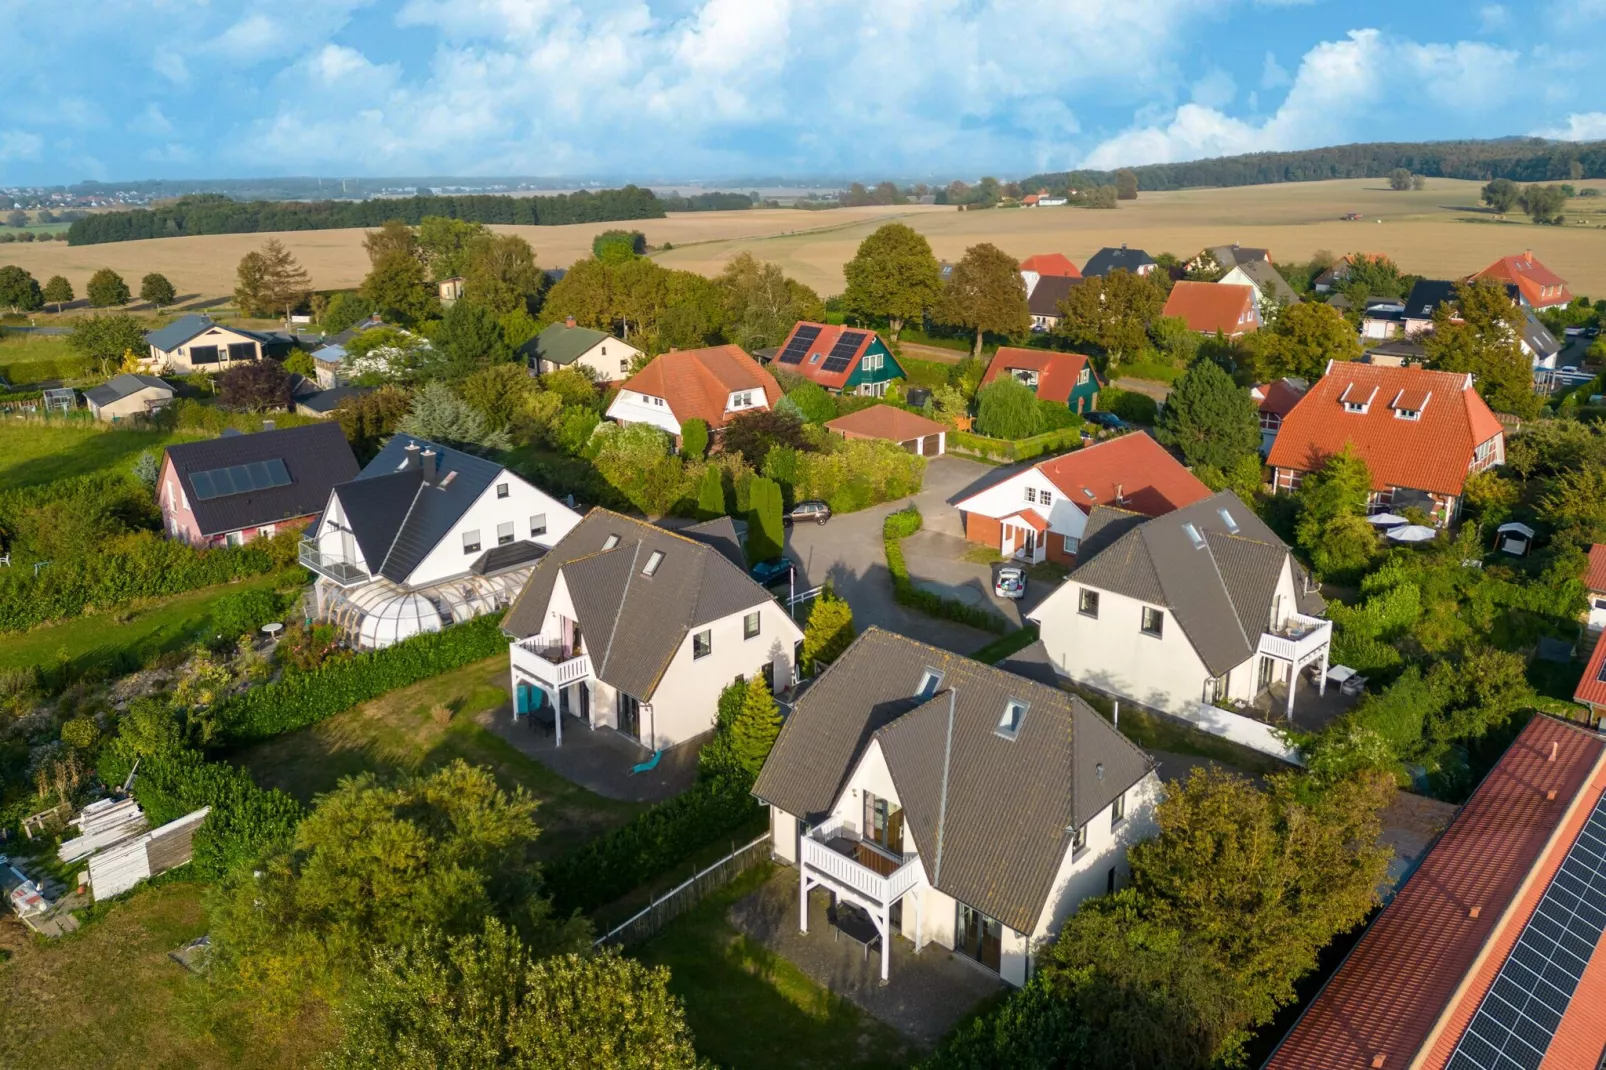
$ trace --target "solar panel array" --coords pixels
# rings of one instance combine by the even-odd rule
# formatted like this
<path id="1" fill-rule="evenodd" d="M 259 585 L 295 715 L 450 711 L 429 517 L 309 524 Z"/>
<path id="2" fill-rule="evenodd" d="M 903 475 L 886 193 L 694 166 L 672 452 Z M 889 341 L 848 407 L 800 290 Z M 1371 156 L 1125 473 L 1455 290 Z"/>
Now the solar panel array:
<path id="1" fill-rule="evenodd" d="M 1601 798 L 1485 996 L 1447 1066 L 1447 1070 L 1537 1070 L 1606 927 L 1606 799 Z"/>
<path id="2" fill-rule="evenodd" d="M 778 362 L 784 364 L 800 364 L 807 353 L 809 348 L 818 337 L 821 331 L 821 327 L 810 325 L 798 327 L 794 335 L 777 357 Z"/>
<path id="3" fill-rule="evenodd" d="M 845 331 L 839 337 L 822 366 L 821 371 L 829 373 L 839 373 L 846 370 L 851 364 L 854 356 L 866 336 L 866 332 Z"/>
<path id="4" fill-rule="evenodd" d="M 284 462 L 276 457 L 243 465 L 191 473 L 190 478 L 198 500 L 209 500 L 214 498 L 289 485 L 291 481 Z"/>

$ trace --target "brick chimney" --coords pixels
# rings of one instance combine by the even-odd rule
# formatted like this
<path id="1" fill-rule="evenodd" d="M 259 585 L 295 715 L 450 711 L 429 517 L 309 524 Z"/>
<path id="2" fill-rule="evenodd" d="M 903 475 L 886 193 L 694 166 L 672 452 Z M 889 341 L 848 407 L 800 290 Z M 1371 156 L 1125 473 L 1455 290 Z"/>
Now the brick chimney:
<path id="1" fill-rule="evenodd" d="M 432 449 L 424 449 L 420 455 L 420 459 L 422 463 L 423 477 L 425 483 L 433 485 L 436 479 L 437 471 L 437 453 Z"/>
<path id="2" fill-rule="evenodd" d="M 571 328 L 576 327 L 577 323 L 575 317 L 572 315 L 568 315 L 565 320 L 565 326 Z"/>

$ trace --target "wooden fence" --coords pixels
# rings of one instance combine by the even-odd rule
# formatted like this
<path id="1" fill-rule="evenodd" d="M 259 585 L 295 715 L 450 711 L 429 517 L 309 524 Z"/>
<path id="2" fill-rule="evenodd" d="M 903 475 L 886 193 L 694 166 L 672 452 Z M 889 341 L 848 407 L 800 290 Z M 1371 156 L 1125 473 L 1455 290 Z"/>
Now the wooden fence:
<path id="1" fill-rule="evenodd" d="M 648 906 L 595 941 L 593 946 L 600 947 L 609 943 L 625 946 L 641 942 L 662 930 L 670 921 L 691 909 L 709 895 L 732 882 L 738 875 L 770 859 L 770 833 L 766 832 L 750 843 L 733 851 L 660 897 L 655 897 Z"/>

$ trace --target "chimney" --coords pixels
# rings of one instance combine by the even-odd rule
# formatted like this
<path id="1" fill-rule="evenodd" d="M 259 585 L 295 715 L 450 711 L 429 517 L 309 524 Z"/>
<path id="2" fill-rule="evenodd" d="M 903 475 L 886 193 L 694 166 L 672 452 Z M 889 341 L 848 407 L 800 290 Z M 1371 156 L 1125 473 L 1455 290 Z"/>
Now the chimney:
<path id="1" fill-rule="evenodd" d="M 1552 741 L 1549 754 L 1547 761 L 1552 762 L 1556 762 L 1558 755 L 1558 749 L 1559 745 L 1557 741 Z"/>
<path id="2" fill-rule="evenodd" d="M 1476 919 L 1480 917 L 1481 913 L 1481 905 L 1474 905 L 1469 909 L 1468 914 L 1469 918 Z"/>
<path id="3" fill-rule="evenodd" d="M 405 448 L 402 470 L 418 470 L 420 466 L 419 458 L 420 448 L 416 442 L 410 442 Z"/>
<path id="4" fill-rule="evenodd" d="M 1125 502 L 1122 483 L 1117 483 L 1115 486 L 1115 500 L 1117 505 L 1121 505 Z"/>
<path id="5" fill-rule="evenodd" d="M 1385 1065 L 1386 1058 L 1384 1053 L 1379 1052 L 1373 1055 L 1370 1065 L 1373 1070 L 1381 1070 Z"/>
<path id="6" fill-rule="evenodd" d="M 577 326 L 577 322 L 574 316 L 571 314 L 566 317 L 565 322 L 565 326 L 571 328 Z"/>
<path id="7" fill-rule="evenodd" d="M 1525 261 L 1531 264 L 1535 260 L 1531 249 L 1526 249 L 1523 254 L 1523 257 Z"/>
<path id="8" fill-rule="evenodd" d="M 434 484 L 437 473 L 437 453 L 432 449 L 424 449 L 420 456 L 422 466 L 424 483 Z"/>

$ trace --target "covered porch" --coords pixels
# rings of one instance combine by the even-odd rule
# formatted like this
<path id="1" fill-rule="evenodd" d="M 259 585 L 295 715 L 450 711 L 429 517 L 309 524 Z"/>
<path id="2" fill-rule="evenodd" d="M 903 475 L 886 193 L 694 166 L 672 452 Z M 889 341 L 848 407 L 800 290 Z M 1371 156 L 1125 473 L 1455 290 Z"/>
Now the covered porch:
<path id="1" fill-rule="evenodd" d="M 1251 705 L 1260 705 L 1272 691 L 1280 690 L 1284 701 L 1283 717 L 1289 721 L 1293 721 L 1297 682 L 1307 668 L 1314 667 L 1317 697 L 1324 697 L 1332 631 L 1331 621 L 1293 612 L 1275 629 L 1262 633 L 1257 647 L 1255 697 Z"/>
<path id="2" fill-rule="evenodd" d="M 925 876 L 917 854 L 906 855 L 863 838 L 856 829 L 840 818 L 831 818 L 801 838 L 799 910 L 799 931 L 806 934 L 810 925 L 809 894 L 812 888 L 823 888 L 835 894 L 839 902 L 850 903 L 867 916 L 878 940 L 880 951 L 880 979 L 884 984 L 889 976 L 890 946 L 895 932 L 894 915 L 901 917 L 904 898 L 912 891 L 916 934 L 924 933 L 923 898 L 918 892 L 925 884 Z M 867 954 L 871 941 L 864 939 Z M 921 950 L 918 940 L 914 951 Z"/>
<path id="3" fill-rule="evenodd" d="M 1002 556 L 1026 563 L 1040 563 L 1046 559 L 1048 525 L 1045 519 L 1032 510 L 1022 510 L 1000 520 L 1001 537 L 999 551 Z"/>

